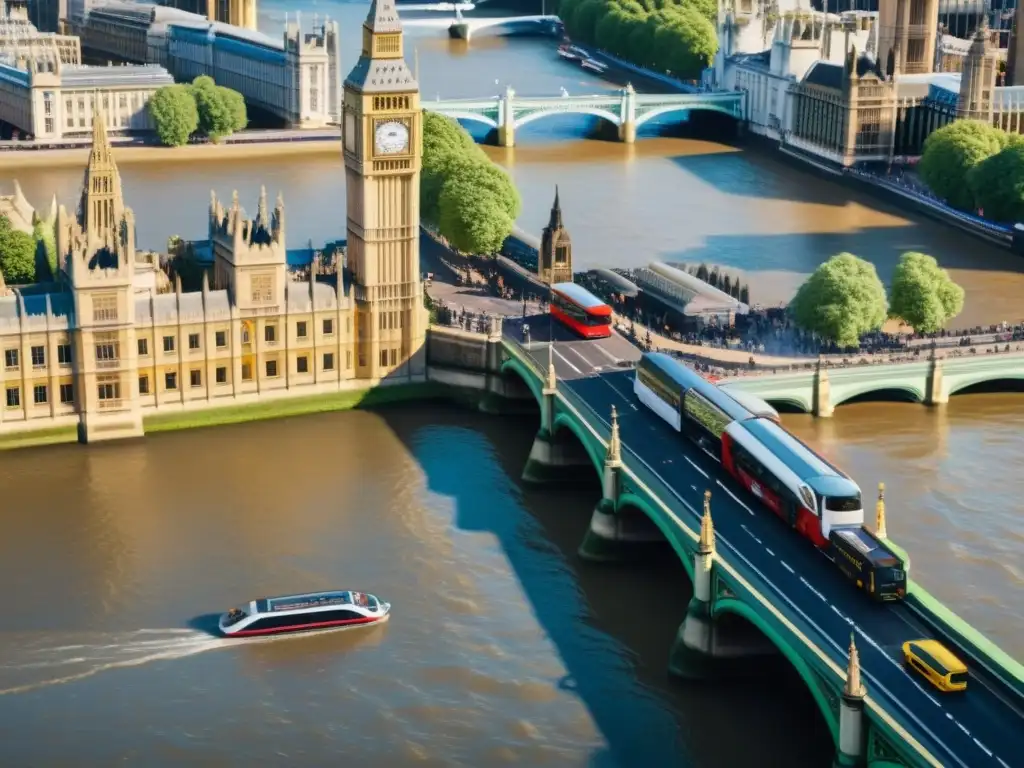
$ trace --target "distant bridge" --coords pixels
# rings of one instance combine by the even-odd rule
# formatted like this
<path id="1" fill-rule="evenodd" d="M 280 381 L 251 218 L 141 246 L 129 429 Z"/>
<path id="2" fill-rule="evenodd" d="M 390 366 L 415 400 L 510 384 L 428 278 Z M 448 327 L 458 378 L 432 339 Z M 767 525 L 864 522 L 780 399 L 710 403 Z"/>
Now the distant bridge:
<path id="1" fill-rule="evenodd" d="M 952 394 L 975 385 L 1001 380 L 1024 381 L 1024 353 L 1007 352 L 996 354 L 989 352 L 903 363 L 854 365 L 840 368 L 819 368 L 799 372 L 743 376 L 722 382 L 723 388 L 740 390 L 754 394 L 771 403 L 788 405 L 821 417 L 832 417 L 835 407 L 856 397 L 886 391 L 902 392 L 908 399 L 930 405 L 946 403 Z"/>
<path id="2" fill-rule="evenodd" d="M 719 112 L 735 119 L 741 126 L 746 114 L 745 94 L 741 92 L 653 94 L 637 94 L 630 85 L 618 93 L 585 96 L 541 97 L 517 97 L 513 89 L 507 88 L 504 95 L 483 99 L 463 99 L 421 102 L 425 109 L 458 120 L 480 123 L 497 130 L 499 146 L 514 147 L 516 129 L 537 120 L 555 115 L 572 114 L 590 115 L 601 118 L 617 127 L 620 140 L 630 144 L 635 141 L 637 127 L 664 114 L 699 110 Z"/>
<path id="3" fill-rule="evenodd" d="M 402 22 L 405 27 L 427 27 L 447 29 L 452 37 L 469 40 L 475 32 L 491 28 L 517 29 L 555 36 L 562 34 L 563 26 L 561 19 L 555 15 L 539 15 L 527 16 L 463 18 L 460 8 L 455 8 L 456 14 L 454 18 L 409 19 Z"/>

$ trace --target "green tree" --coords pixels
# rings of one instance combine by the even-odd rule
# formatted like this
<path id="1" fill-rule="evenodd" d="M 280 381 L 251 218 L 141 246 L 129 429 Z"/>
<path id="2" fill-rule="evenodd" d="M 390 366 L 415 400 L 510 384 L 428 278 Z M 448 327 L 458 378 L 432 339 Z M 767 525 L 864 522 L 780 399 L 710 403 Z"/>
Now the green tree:
<path id="1" fill-rule="evenodd" d="M 192 82 L 191 89 L 198 112 L 198 125 L 200 132 L 214 140 L 231 134 L 235 123 L 235 116 L 230 105 L 225 101 L 213 79 L 207 76 L 199 76 Z"/>
<path id="2" fill-rule="evenodd" d="M 248 124 L 247 110 L 244 98 L 239 92 L 223 86 L 217 86 L 217 91 L 229 109 L 232 116 L 232 133 L 244 130 Z"/>
<path id="3" fill-rule="evenodd" d="M 440 198 L 440 230 L 454 247 L 463 252 L 477 254 L 492 254 L 498 252 L 511 231 L 514 221 L 492 196 L 482 195 L 469 178 L 462 176 L 453 176 L 444 183 Z"/>
<path id="4" fill-rule="evenodd" d="M 33 282 L 36 278 L 36 242 L 32 236 L 12 227 L 8 218 L 0 213 L 0 272 L 7 284 L 20 284 Z"/>
<path id="5" fill-rule="evenodd" d="M 489 162 L 485 154 L 475 143 L 470 135 L 454 120 L 429 112 L 423 112 L 423 149 L 421 175 L 421 217 L 428 223 L 436 225 L 440 222 L 440 210 L 439 205 L 441 190 L 450 173 L 450 166 L 471 159 L 476 159 Z"/>
<path id="6" fill-rule="evenodd" d="M 973 167 L 967 175 L 968 184 L 973 195 L 976 206 L 983 210 L 985 217 L 999 222 L 1014 223 L 1024 221 L 1024 143 L 1015 139 L 999 152 L 986 158 Z"/>
<path id="7" fill-rule="evenodd" d="M 973 210 L 975 201 L 968 183 L 968 174 L 977 164 L 1000 151 L 1007 141 L 1005 133 L 988 124 L 977 121 L 959 120 L 934 132 L 926 139 L 918 170 L 921 177 L 933 192 L 952 206 L 964 210 Z"/>
<path id="8" fill-rule="evenodd" d="M 654 13 L 652 17 L 658 26 L 654 37 L 655 55 L 660 67 L 678 77 L 685 79 L 697 78 L 711 62 L 717 50 L 717 35 L 714 27 L 700 12 L 689 6 L 676 6 Z"/>
<path id="9" fill-rule="evenodd" d="M 160 88 L 153 95 L 147 104 L 148 111 L 153 120 L 158 138 L 164 146 L 181 146 L 188 142 L 189 136 L 198 128 L 199 118 L 195 99 L 189 88 L 183 85 L 173 85 Z"/>
<path id="10" fill-rule="evenodd" d="M 902 255 L 895 271 L 890 292 L 891 303 L 889 310 L 890 316 L 900 318 L 920 333 L 931 333 L 939 330 L 951 319 L 962 311 L 964 299 L 964 289 L 951 280 L 946 270 L 941 268 L 932 256 L 915 252 L 907 252 Z"/>
<path id="11" fill-rule="evenodd" d="M 567 29 L 573 37 L 577 37 L 587 43 L 593 43 L 595 39 L 595 34 L 597 23 L 606 12 L 606 4 L 601 0 L 583 0 L 574 10 L 569 20 L 565 21 Z"/>
<path id="12" fill-rule="evenodd" d="M 840 253 L 819 266 L 801 286 L 790 304 L 790 310 L 796 323 L 806 330 L 815 332 L 843 347 L 857 347 L 862 334 L 880 328 L 887 316 L 887 304 L 885 290 L 873 265 L 849 253 Z"/>

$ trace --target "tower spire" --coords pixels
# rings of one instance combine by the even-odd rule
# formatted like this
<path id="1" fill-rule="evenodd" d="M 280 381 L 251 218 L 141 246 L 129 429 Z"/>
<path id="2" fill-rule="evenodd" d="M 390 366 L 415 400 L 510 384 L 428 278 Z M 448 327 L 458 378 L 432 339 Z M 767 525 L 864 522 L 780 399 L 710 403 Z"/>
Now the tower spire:
<path id="1" fill-rule="evenodd" d="M 611 412 L 611 432 L 607 448 L 606 462 L 616 464 L 621 463 L 621 444 L 617 411 L 616 407 L 613 404 Z"/>
<path id="2" fill-rule="evenodd" d="M 555 196 L 549 219 L 549 229 L 556 230 L 563 228 L 562 211 L 561 213 L 559 190 L 558 186 L 556 183 Z"/>

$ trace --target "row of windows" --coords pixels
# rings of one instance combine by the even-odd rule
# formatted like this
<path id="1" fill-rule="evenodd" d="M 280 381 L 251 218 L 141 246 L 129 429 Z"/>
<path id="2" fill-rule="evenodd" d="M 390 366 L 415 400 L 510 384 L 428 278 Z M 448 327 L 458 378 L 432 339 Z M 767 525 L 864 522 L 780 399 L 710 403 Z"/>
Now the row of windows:
<path id="1" fill-rule="evenodd" d="M 167 335 L 162 337 L 163 351 L 167 353 L 175 352 L 177 338 L 173 335 Z M 265 325 L 264 330 L 264 340 L 268 343 L 277 343 L 276 325 Z M 193 351 L 201 349 L 201 333 L 190 333 L 188 337 L 188 348 Z M 217 348 L 227 348 L 227 331 L 221 330 L 215 332 L 215 344 Z M 296 326 L 296 338 L 308 338 L 308 321 L 297 321 Z M 324 336 L 332 336 L 334 332 L 334 320 L 329 318 L 322 321 L 323 332 Z M 138 340 L 139 356 L 145 356 L 149 355 L 148 339 L 142 338 Z M 248 328 L 243 325 L 241 344 L 250 344 L 251 340 Z"/>
<path id="2" fill-rule="evenodd" d="M 21 408 L 21 388 L 16 386 L 6 388 L 5 397 L 7 408 Z M 45 385 L 36 385 L 32 387 L 33 404 L 40 405 L 49 404 L 49 387 Z M 59 384 L 59 402 L 63 404 L 70 404 L 74 402 L 74 388 L 72 383 Z"/>
<path id="3" fill-rule="evenodd" d="M 31 363 L 33 368 L 44 368 L 46 364 L 46 348 L 42 345 L 37 345 L 30 348 Z M 4 365 L 7 370 L 18 370 L 20 366 L 20 350 L 16 348 L 4 350 Z M 70 365 L 72 361 L 71 345 L 63 344 L 57 346 L 58 356 L 58 363 L 62 365 Z"/>
<path id="4" fill-rule="evenodd" d="M 277 378 L 280 374 L 278 360 L 267 360 L 265 364 L 266 378 Z M 321 371 L 330 372 L 335 370 L 335 353 L 323 353 Z M 166 390 L 176 390 L 178 386 L 177 372 L 164 372 L 164 382 Z M 296 373 L 302 374 L 310 372 L 309 356 L 298 356 L 296 360 Z M 192 369 L 189 373 L 189 382 L 191 387 L 199 387 L 203 385 L 201 369 Z M 149 374 L 141 374 L 139 378 L 139 394 L 150 394 Z M 215 369 L 215 383 L 220 384 L 227 384 L 227 369 L 224 365 Z M 252 363 L 243 363 L 241 367 L 241 381 L 252 381 Z M 351 369 L 351 352 L 346 352 L 346 368 Z"/>

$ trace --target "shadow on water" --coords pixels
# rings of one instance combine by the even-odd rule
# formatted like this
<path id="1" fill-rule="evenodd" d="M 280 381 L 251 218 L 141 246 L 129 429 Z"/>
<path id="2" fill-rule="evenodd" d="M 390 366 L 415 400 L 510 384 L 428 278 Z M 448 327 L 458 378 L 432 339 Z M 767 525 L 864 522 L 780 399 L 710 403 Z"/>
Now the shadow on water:
<path id="1" fill-rule="evenodd" d="M 832 741 L 808 691 L 788 664 L 773 662 L 766 667 L 767 682 L 736 681 L 695 684 L 669 679 L 666 660 L 692 591 L 685 569 L 667 546 L 652 552 L 642 563 L 625 567 L 583 565 L 575 554 L 601 490 L 595 472 L 592 481 L 581 486 L 530 487 L 510 478 L 519 477 L 536 429 L 536 417 L 505 418 L 459 415 L 457 420 L 469 428 L 436 426 L 436 416 L 416 409 L 394 408 L 380 413 L 419 463 L 430 491 L 455 499 L 454 526 L 461 531 L 487 533 L 496 537 L 543 630 L 554 644 L 568 674 L 553 685 L 578 695 L 608 745 L 589 762 L 596 768 L 641 765 L 811 766 L 825 764 L 832 756 Z M 794 721 L 801 723 L 799 740 L 792 737 Z M 737 728 L 745 734 L 743 740 L 734 739 Z"/>
<path id="2" fill-rule="evenodd" d="M 196 616 L 186 622 L 186 626 L 189 628 L 216 638 L 222 637 L 219 628 L 219 623 L 220 613 L 208 613 Z"/>

